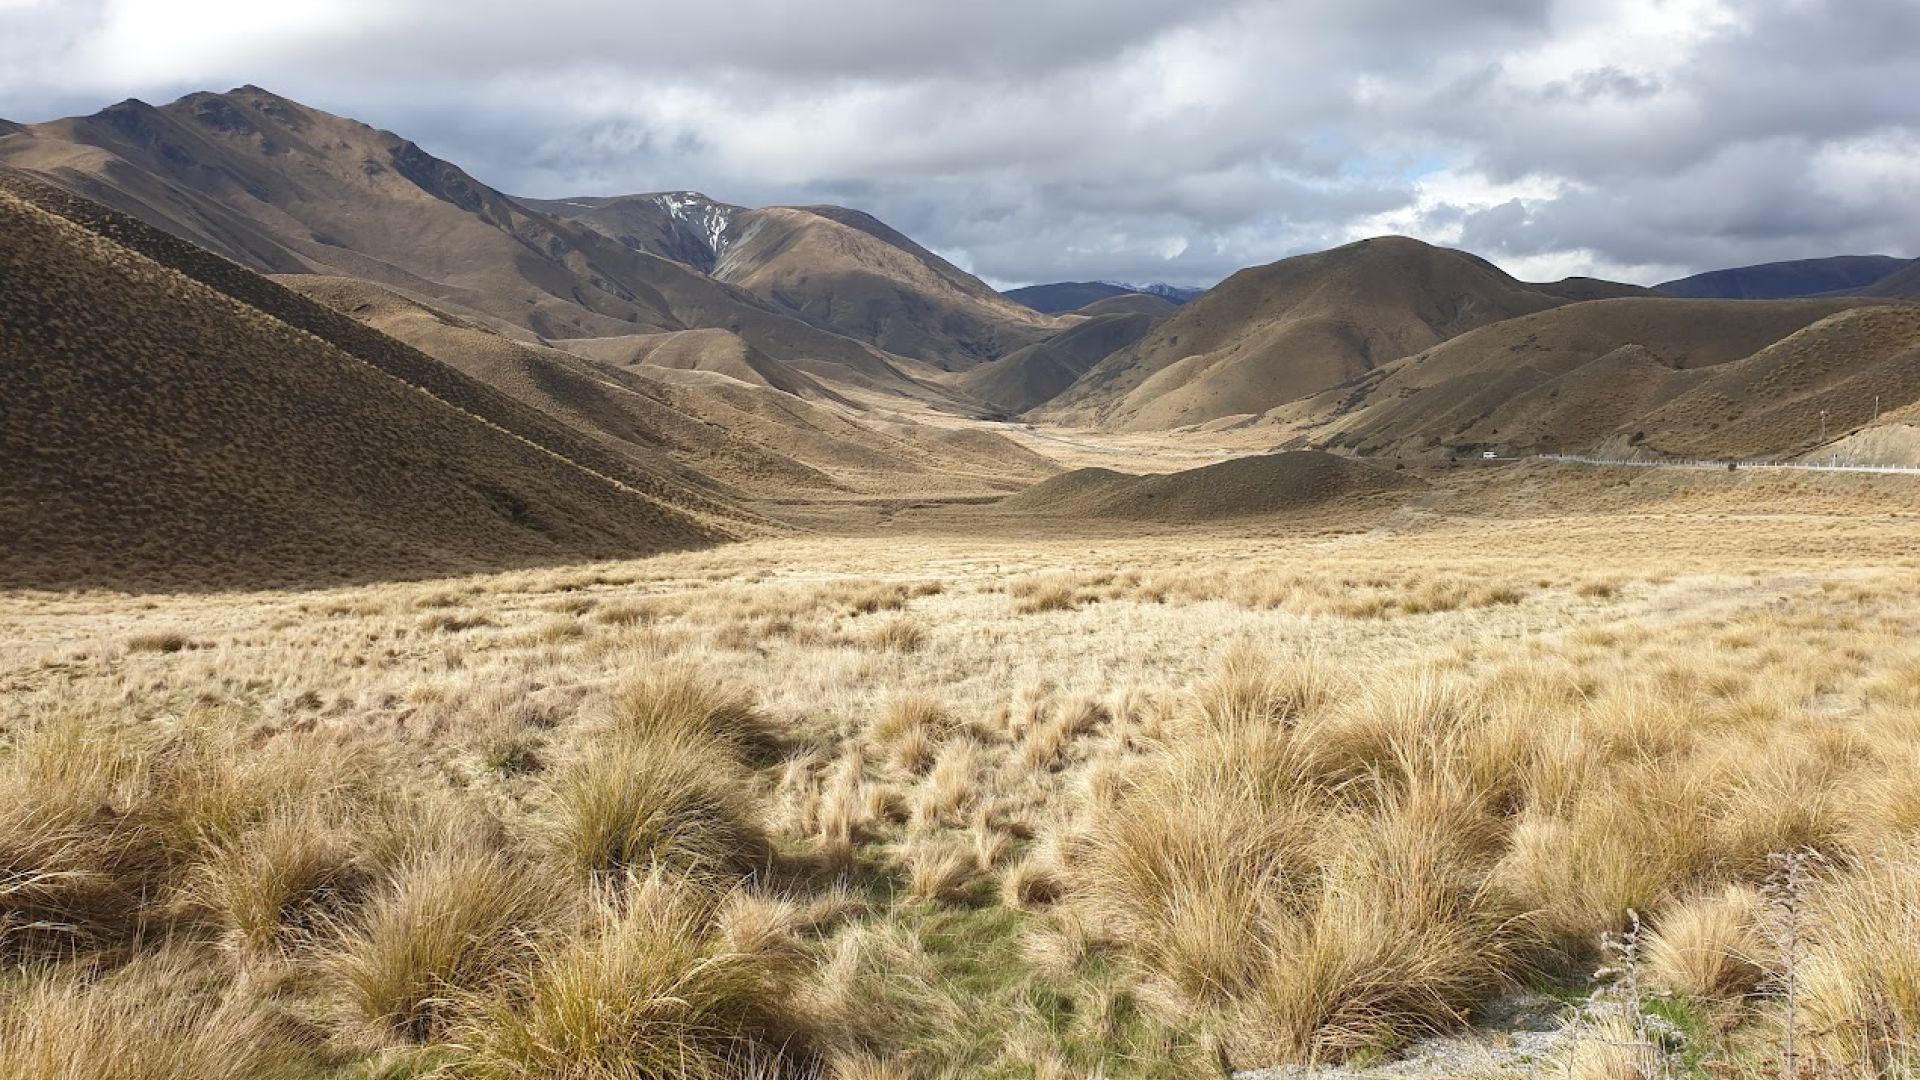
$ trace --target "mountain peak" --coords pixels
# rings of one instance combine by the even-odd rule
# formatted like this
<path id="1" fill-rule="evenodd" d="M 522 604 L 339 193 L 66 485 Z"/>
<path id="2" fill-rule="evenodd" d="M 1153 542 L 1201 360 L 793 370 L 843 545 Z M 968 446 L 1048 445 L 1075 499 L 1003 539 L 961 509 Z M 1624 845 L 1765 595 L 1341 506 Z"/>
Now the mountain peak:
<path id="1" fill-rule="evenodd" d="M 741 208 L 720 203 L 696 191 L 678 191 L 653 195 L 653 201 L 704 247 L 705 255 L 699 261 L 704 269 L 710 271 L 726 253 L 735 216 Z"/>
<path id="2" fill-rule="evenodd" d="M 154 105 L 136 97 L 129 97 L 99 110 L 88 118 L 101 120 L 120 126 L 130 123 L 148 123 L 159 111 Z"/>

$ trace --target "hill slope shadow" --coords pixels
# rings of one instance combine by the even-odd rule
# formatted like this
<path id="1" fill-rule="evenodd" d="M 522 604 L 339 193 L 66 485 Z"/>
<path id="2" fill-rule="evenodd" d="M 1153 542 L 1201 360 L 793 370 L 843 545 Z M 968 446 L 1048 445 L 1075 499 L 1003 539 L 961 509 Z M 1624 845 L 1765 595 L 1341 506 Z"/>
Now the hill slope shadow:
<path id="1" fill-rule="evenodd" d="M 247 291 L 307 303 L 221 259 L 218 269 L 244 279 L 218 290 L 115 240 L 114 227 L 145 228 L 108 214 L 91 229 L 0 186 L 0 406 L 0 585 L 184 590 L 291 587 L 438 575 L 649 554 L 723 542 L 742 527 L 665 481 L 649 492 L 586 466 L 535 440 L 552 430 L 513 403 L 409 349 L 391 357 L 423 366 L 414 382 L 236 298 Z M 359 340 L 365 352 L 388 348 L 376 336 Z M 469 392 L 476 411 L 500 410 L 488 419 L 458 403 Z"/>

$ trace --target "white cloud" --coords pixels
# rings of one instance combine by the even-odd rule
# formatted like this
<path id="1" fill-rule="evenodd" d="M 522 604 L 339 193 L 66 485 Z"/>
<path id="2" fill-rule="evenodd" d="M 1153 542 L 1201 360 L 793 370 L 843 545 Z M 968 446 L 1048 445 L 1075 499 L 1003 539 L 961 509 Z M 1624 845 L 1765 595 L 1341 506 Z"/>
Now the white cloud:
<path id="1" fill-rule="evenodd" d="M 501 188 L 537 196 L 692 187 L 741 202 L 840 201 L 861 206 L 999 282 L 1071 277 L 1208 281 L 1247 265 L 1387 230 L 1466 245 L 1529 276 L 1607 273 L 1639 280 L 1735 262 L 1873 249 L 1913 255 L 1920 162 L 1920 74 L 1920 5 L 1910 0 L 1252 0 L 973 0 L 959 5 L 870 0 L 738 0 L 721 8 L 664 0 L 296 0 L 267 6 L 230 0 L 0 0 L 0 114 L 25 121 L 94 108 L 130 94 L 152 99 L 249 82 L 407 134 Z"/>

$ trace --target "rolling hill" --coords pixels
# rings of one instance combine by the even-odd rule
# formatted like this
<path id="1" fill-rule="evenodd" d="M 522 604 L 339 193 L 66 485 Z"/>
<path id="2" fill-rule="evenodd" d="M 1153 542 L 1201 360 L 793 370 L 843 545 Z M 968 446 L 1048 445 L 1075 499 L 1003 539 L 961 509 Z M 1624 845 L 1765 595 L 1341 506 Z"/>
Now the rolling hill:
<path id="1" fill-rule="evenodd" d="M 1863 290 L 1911 264 L 1911 260 L 1879 255 L 1868 255 L 1785 261 L 1712 271 L 1656 285 L 1655 290 L 1665 295 L 1688 298 L 1756 299 L 1761 300 L 1798 298 Z"/>
<path id="2" fill-rule="evenodd" d="M 746 210 L 738 206 L 717 202 L 698 192 L 670 192 L 610 197 L 573 197 L 553 200 L 517 199 L 524 205 L 582 224 L 635 250 L 671 259 L 710 274 L 725 248 L 733 220 Z"/>
<path id="3" fill-rule="evenodd" d="M 162 228 L 257 271 L 347 277 L 374 281 L 455 312 L 552 340 L 717 327 L 738 334 L 766 355 L 828 378 L 900 395 L 939 399 L 939 391 L 911 376 L 881 350 L 809 324 L 789 311 L 677 261 L 619 243 L 596 229 L 523 205 L 394 134 L 306 107 L 253 86 L 222 94 L 196 93 L 159 108 L 131 99 L 90 116 L 42 123 L 0 138 L 0 164 L 21 169 Z"/>
<path id="4" fill-rule="evenodd" d="M 145 227 L 110 215 L 96 228 L 42 207 L 11 182 L 0 197 L 0 374 L 0 529 L 11 539 L 0 554 L 0 578 L 14 585 L 149 588 L 253 587 L 462 572 L 504 566 L 643 554 L 712 544 L 737 534 L 729 525 L 695 508 L 637 490 L 482 418 L 455 403 L 463 391 L 492 402 L 488 390 L 444 368 L 415 383 L 140 252 L 115 238 Z"/>
<path id="5" fill-rule="evenodd" d="M 818 326 L 948 370 L 959 370 L 997 358 L 1048 336 L 1058 328 L 1052 321 L 1000 296 L 983 283 L 867 215 L 837 207 L 780 207 L 746 212 L 735 219 L 732 236 L 713 274 L 783 307 Z"/>
<path id="6" fill-rule="evenodd" d="M 1311 443 L 1371 455 L 1441 456 L 1490 448 L 1511 452 L 1636 452 L 1684 456 L 1779 456 L 1805 452 L 1818 444 L 1823 409 L 1833 437 L 1872 421 L 1875 397 L 1890 411 L 1920 396 L 1920 309 L 1844 299 L 1771 301 L 1621 299 L 1573 305 L 1481 328 L 1322 394 L 1275 410 L 1275 421 L 1301 423 Z"/>
<path id="7" fill-rule="evenodd" d="M 719 203 L 697 193 L 679 192 L 602 199 L 572 198 L 533 204 L 598 231 L 630 248 L 678 260 L 826 330 L 946 369 L 957 370 L 997 357 L 1051 334 L 1056 327 L 870 215 L 836 206 L 802 206 L 750 209 Z"/>
<path id="8" fill-rule="evenodd" d="M 1077 311 L 1101 301 L 1136 296 L 1155 297 L 1175 307 L 1183 305 L 1202 295 L 1205 290 L 1163 285 L 1133 286 L 1110 282 L 1062 282 L 1029 286 L 1008 290 L 1002 295 L 1034 310 L 1047 314 L 1063 314 Z"/>
<path id="9" fill-rule="evenodd" d="M 1048 314 L 1062 314 L 1077 310 L 1098 301 L 1138 294 L 1133 290 L 1119 285 L 1103 282 L 1064 282 L 1029 286 L 1008 290 L 1003 295 L 1036 311 Z"/>
<path id="10" fill-rule="evenodd" d="M 1920 260 L 1915 260 L 1902 269 L 1859 291 L 1858 295 L 1874 298 L 1920 300 Z"/>
<path id="11" fill-rule="evenodd" d="M 1174 523 L 1248 517 L 1370 502 L 1423 488 L 1426 484 L 1407 475 L 1319 451 L 1295 451 L 1245 457 L 1169 474 L 1137 476 L 1100 468 L 1082 469 L 1051 478 L 1001 502 L 1000 508 L 1011 512 L 1083 519 L 1112 519 Z"/>
<path id="12" fill-rule="evenodd" d="M 1121 313 L 1094 316 L 1054 336 L 964 373 L 958 385 L 977 399 L 1011 414 L 1024 412 L 1051 400 L 1104 358 L 1143 339 L 1157 321 L 1150 315 Z"/>
<path id="13" fill-rule="evenodd" d="M 1172 316 L 1180 310 L 1181 305 L 1161 296 L 1145 293 L 1128 293 L 1093 302 L 1067 314 L 1090 317 L 1115 314 L 1144 314 L 1157 320 Z"/>
<path id="14" fill-rule="evenodd" d="M 288 276 L 280 279 L 310 296 L 507 394 L 630 461 L 719 486 L 723 496 L 774 497 L 811 494 L 929 492 L 976 494 L 1005 490 L 1053 471 L 1054 465 L 994 433 L 955 443 L 943 429 L 878 417 L 789 369 L 758 355 L 722 330 L 692 331 L 623 339 L 581 339 L 564 343 L 568 349 L 517 341 L 366 282 L 337 278 Z"/>
<path id="15" fill-rule="evenodd" d="M 1561 305 L 1566 299 L 1517 281 L 1478 257 L 1398 237 L 1383 237 L 1239 272 L 1159 325 L 1143 341 L 1106 359 L 1036 414 L 1044 419 L 1133 430 L 1163 429 L 1261 413 L 1281 403 L 1323 390 L 1479 326 Z"/>
<path id="16" fill-rule="evenodd" d="M 421 351 L 364 325 L 360 321 L 171 234 L 25 175 L 0 169 L 0 189 L 72 222 L 286 324 L 310 334 L 384 372 L 513 435 L 655 498 L 698 507 L 701 513 L 750 523 L 760 520 L 727 500 L 714 497 L 710 478 L 681 469 L 660 454 L 624 454 L 503 389 L 475 379 Z M 371 294 L 385 291 L 367 282 L 351 283 Z M 472 325 L 440 312 L 440 321 Z"/>
<path id="17" fill-rule="evenodd" d="M 556 341 L 551 345 L 573 354 L 619 367 L 648 366 L 656 376 L 670 371 L 711 374 L 787 393 L 807 400 L 830 401 L 859 411 L 861 406 L 800 371 L 764 355 L 738 335 L 721 329 L 701 329 L 658 334 Z"/>

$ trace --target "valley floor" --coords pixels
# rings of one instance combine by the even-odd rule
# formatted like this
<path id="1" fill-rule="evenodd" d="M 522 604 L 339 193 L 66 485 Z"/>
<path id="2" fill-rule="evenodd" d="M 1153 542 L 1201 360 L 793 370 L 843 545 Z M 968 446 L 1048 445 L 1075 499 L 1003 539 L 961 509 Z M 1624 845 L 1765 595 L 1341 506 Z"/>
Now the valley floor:
<path id="1" fill-rule="evenodd" d="M 1188 1076 L 1296 1062 L 1381 1061 L 1515 991 L 1579 1000 L 1637 911 L 1632 998 L 1588 1007 L 1540 1069 L 1603 1078 L 1658 1056 L 1661 1069 L 1775 1074 L 1789 1022 L 1801 1060 L 1848 1077 L 1911 1067 L 1920 1025 L 1920 505 L 1910 478 L 1592 477 L 1520 467 L 1435 474 L 1433 491 L 1368 515 L 1187 526 L 1043 521 L 968 502 L 788 508 L 808 533 L 638 561 L 313 592 L 160 596 L 12 593 L 0 603 L 0 957 L 0 1076 L 107 1054 L 161 1062 L 141 1075 L 572 1076 Z M 1776 976 L 1797 975 L 1791 1022 Z"/>

